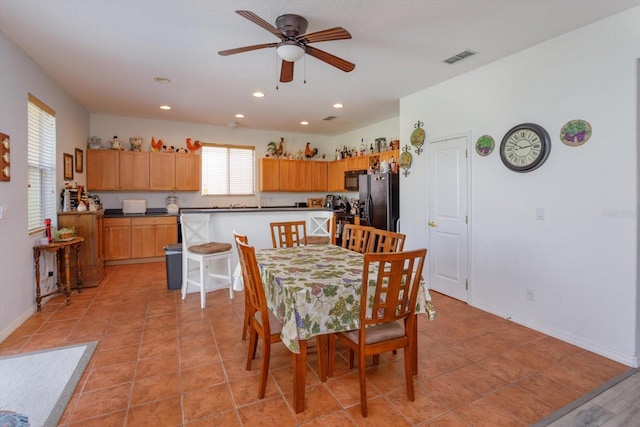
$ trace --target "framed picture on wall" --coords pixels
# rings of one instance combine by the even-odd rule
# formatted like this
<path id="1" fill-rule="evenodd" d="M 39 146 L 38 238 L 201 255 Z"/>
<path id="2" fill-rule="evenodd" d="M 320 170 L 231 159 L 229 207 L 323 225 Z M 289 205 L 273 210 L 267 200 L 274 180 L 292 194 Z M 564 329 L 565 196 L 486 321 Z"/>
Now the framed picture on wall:
<path id="1" fill-rule="evenodd" d="M 74 174 L 73 169 L 73 157 L 71 154 L 63 153 L 64 176 L 64 180 L 69 180 L 73 179 Z"/>
<path id="2" fill-rule="evenodd" d="M 83 150 L 76 148 L 75 151 L 75 172 L 82 173 L 83 171 Z"/>

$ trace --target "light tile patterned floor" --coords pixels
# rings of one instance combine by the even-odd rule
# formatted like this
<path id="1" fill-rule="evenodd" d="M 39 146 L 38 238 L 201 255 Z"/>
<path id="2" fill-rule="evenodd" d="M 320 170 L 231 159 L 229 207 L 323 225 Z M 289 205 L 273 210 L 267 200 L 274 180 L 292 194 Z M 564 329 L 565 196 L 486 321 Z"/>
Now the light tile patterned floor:
<path id="1" fill-rule="evenodd" d="M 402 353 L 382 355 L 380 366 L 369 368 L 367 374 L 369 416 L 365 421 L 360 414 L 357 372 L 349 369 L 340 346 L 334 376 L 324 384 L 318 379 L 316 355 L 310 354 L 307 380 L 306 411 L 296 415 L 292 409 L 291 353 L 280 343 L 273 346 L 270 373 L 265 399 L 257 400 L 259 361 L 255 361 L 253 371 L 244 370 L 248 343 L 240 339 L 244 305 L 242 292 L 230 301 L 226 290 L 208 293 L 206 310 L 200 310 L 198 294 L 189 294 L 185 302 L 180 299 L 180 292 L 167 290 L 164 263 L 107 266 L 107 278 L 96 288 L 87 288 L 81 294 L 73 293 L 71 305 L 66 306 L 62 297 L 56 296 L 0 344 L 0 354 L 5 355 L 96 340 L 100 343 L 60 423 L 61 426 L 277 426 L 324 426 L 387 425 L 393 416 L 393 426 L 525 426 L 543 418 L 606 381 L 627 370 L 626 366 L 476 309 L 436 293 L 432 293 L 438 316 L 434 322 L 420 315 L 419 330 L 419 372 L 415 377 L 416 401 L 407 401 L 403 373 Z"/>

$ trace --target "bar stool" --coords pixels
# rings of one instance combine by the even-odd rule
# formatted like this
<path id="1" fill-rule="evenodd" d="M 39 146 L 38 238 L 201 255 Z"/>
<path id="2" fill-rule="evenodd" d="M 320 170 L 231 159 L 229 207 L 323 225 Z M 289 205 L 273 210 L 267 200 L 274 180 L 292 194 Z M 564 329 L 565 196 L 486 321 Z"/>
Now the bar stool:
<path id="1" fill-rule="evenodd" d="M 234 297 L 232 282 L 231 260 L 232 244 L 211 241 L 209 230 L 209 214 L 181 214 L 181 221 L 183 244 L 182 291 L 182 299 L 184 300 L 190 285 L 200 290 L 201 308 L 206 308 L 206 298 L 205 293 L 210 290 L 229 288 L 230 299 Z M 225 269 L 216 269 L 213 264 L 224 264 Z M 213 279 L 209 282 L 218 282 L 208 286 L 206 279 Z"/>

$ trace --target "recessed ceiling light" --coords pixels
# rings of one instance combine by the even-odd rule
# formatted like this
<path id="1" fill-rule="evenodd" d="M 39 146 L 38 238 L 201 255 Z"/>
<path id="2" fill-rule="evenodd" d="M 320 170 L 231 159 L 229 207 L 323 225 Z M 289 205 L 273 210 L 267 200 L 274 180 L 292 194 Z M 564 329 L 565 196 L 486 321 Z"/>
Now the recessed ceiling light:
<path id="1" fill-rule="evenodd" d="M 265 94 L 261 92 L 254 92 L 253 95 L 254 97 L 261 98 L 265 96 Z"/>
<path id="2" fill-rule="evenodd" d="M 301 121 L 300 124 L 303 125 L 307 125 L 310 123 L 307 121 Z"/>
<path id="3" fill-rule="evenodd" d="M 154 80 L 155 82 L 163 84 L 167 84 L 171 82 L 171 80 L 167 78 L 161 77 L 155 77 Z"/>
<path id="4" fill-rule="evenodd" d="M 166 110 L 170 110 L 171 108 L 170 106 L 166 105 L 162 105 L 161 104 L 160 109 Z"/>
<path id="5" fill-rule="evenodd" d="M 333 105 L 333 108 L 340 109 L 338 108 L 343 108 L 343 104 L 339 103 L 337 103 Z"/>
<path id="6" fill-rule="evenodd" d="M 238 118 L 245 118 L 245 115 L 243 114 L 236 114 L 235 117 Z"/>

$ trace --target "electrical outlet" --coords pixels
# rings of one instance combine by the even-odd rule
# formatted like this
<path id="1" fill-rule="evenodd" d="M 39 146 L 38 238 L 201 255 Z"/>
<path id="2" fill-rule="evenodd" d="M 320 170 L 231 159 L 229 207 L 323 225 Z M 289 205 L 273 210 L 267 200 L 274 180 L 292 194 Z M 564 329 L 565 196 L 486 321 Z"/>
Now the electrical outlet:
<path id="1" fill-rule="evenodd" d="M 527 299 L 528 300 L 532 302 L 535 301 L 535 293 L 533 289 L 527 289 L 526 297 Z"/>
<path id="2" fill-rule="evenodd" d="M 53 277 L 54 273 L 53 271 L 49 271 L 48 273 L 48 277 Z"/>

